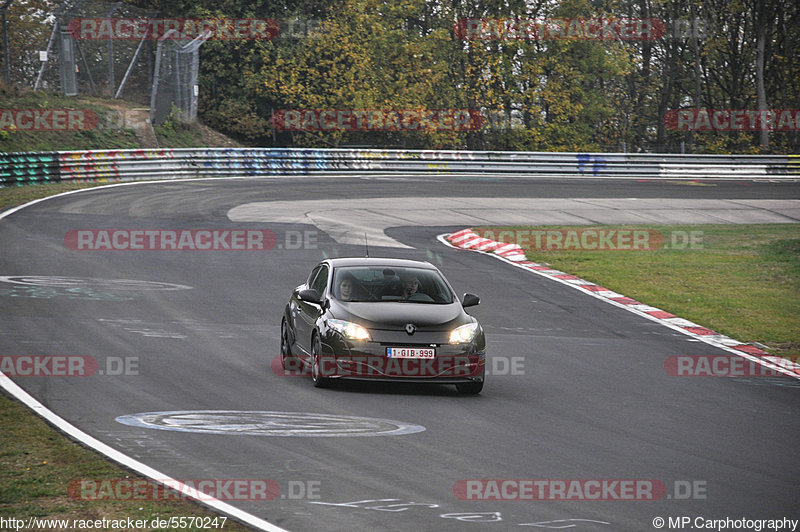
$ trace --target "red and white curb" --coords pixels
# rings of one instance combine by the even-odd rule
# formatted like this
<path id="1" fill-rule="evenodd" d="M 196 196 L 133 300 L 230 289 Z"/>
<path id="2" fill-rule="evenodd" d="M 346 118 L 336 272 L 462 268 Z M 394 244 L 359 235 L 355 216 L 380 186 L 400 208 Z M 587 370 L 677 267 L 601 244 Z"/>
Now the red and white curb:
<path id="1" fill-rule="evenodd" d="M 453 233 L 438 235 L 437 239 L 448 246 L 465 250 L 479 252 L 496 258 L 523 269 L 581 291 L 586 294 L 666 326 L 701 341 L 745 358 L 777 372 L 800 379 L 800 365 L 781 357 L 774 356 L 753 345 L 741 342 L 660 309 L 645 304 L 573 275 L 554 269 L 547 265 L 532 262 L 528 260 L 523 250 L 518 244 L 504 243 L 481 237 L 470 228 Z"/>

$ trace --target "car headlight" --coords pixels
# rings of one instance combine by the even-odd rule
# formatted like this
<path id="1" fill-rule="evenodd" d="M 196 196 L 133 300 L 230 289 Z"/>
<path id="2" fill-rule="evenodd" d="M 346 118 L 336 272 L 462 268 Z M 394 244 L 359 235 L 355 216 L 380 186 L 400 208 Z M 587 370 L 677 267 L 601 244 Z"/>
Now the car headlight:
<path id="1" fill-rule="evenodd" d="M 449 343 L 453 344 L 470 342 L 476 335 L 478 328 L 478 322 L 473 322 L 460 326 L 452 331 L 450 332 Z"/>
<path id="2" fill-rule="evenodd" d="M 363 327 L 361 325 L 343 320 L 334 319 L 330 319 L 326 321 L 329 326 L 347 338 L 353 340 L 370 340 L 371 338 L 368 331 Z"/>

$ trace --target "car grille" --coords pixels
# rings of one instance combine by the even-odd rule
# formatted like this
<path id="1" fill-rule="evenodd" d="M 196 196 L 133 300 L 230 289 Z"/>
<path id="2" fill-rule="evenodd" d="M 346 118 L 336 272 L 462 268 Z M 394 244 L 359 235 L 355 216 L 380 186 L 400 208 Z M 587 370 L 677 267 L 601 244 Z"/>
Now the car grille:
<path id="1" fill-rule="evenodd" d="M 381 347 L 438 347 L 443 344 L 429 343 L 412 343 L 390 342 L 380 342 Z"/>

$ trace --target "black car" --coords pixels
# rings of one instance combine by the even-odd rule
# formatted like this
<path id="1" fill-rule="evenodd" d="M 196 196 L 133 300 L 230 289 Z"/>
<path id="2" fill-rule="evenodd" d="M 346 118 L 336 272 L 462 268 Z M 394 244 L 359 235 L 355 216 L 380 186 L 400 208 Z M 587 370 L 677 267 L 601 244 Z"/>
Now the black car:
<path id="1" fill-rule="evenodd" d="M 316 387 L 326 386 L 333 379 L 388 380 L 455 384 L 460 393 L 477 394 L 482 390 L 485 372 L 485 335 L 477 320 L 465 312 L 464 308 L 479 304 L 479 297 L 466 293 L 460 302 L 451 286 L 435 266 L 424 261 L 376 258 L 337 258 L 324 260 L 314 267 L 305 283 L 295 288 L 286 307 L 281 325 L 281 362 L 284 370 L 308 370 Z"/>

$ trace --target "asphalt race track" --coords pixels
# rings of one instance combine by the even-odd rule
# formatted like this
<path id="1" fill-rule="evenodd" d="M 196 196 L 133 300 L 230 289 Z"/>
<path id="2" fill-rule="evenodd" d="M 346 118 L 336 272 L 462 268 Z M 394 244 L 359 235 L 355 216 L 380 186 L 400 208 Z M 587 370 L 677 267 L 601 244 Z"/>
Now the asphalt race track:
<path id="1" fill-rule="evenodd" d="M 436 235 L 466 227 L 439 221 L 435 198 L 573 198 L 703 200 L 800 200 L 800 184 L 743 181 L 691 182 L 480 178 L 436 175 L 404 178 L 312 177 L 167 182 L 95 189 L 39 202 L 0 220 L 0 355 L 77 357 L 98 362 L 94 375 L 17 377 L 13 380 L 55 413 L 105 443 L 175 479 L 270 479 L 281 491 L 273 500 L 227 500 L 233 505 L 288 530 L 497 530 L 562 529 L 581 531 L 652 531 L 654 517 L 778 519 L 800 517 L 800 462 L 796 459 L 800 433 L 800 382 L 789 378 L 681 378 L 668 375 L 663 366 L 669 356 L 727 354 L 665 327 L 483 255 L 448 248 L 436 241 Z M 414 197 L 408 208 L 431 211 L 428 225 L 399 220 L 385 234 L 408 248 L 370 247 L 370 255 L 428 259 L 439 266 L 460 294 L 469 291 L 481 295 L 482 305 L 469 310 L 486 328 L 490 373 L 481 396 L 459 396 L 453 387 L 404 384 L 337 383 L 330 389 L 313 389 L 309 378 L 279 375 L 273 362 L 278 355 L 281 312 L 290 292 L 323 256 L 364 255 L 363 246 L 305 223 L 232 221 L 230 209 L 254 202 L 336 200 Z M 76 250 L 64 240 L 71 230 L 215 230 L 258 229 L 275 233 L 275 246 L 268 250 Z M 601 480 L 608 489 L 599 500 L 466 500 L 463 488 L 470 479 Z M 616 497 L 620 490 L 607 483 L 627 480 L 664 489 L 653 497 Z"/>

